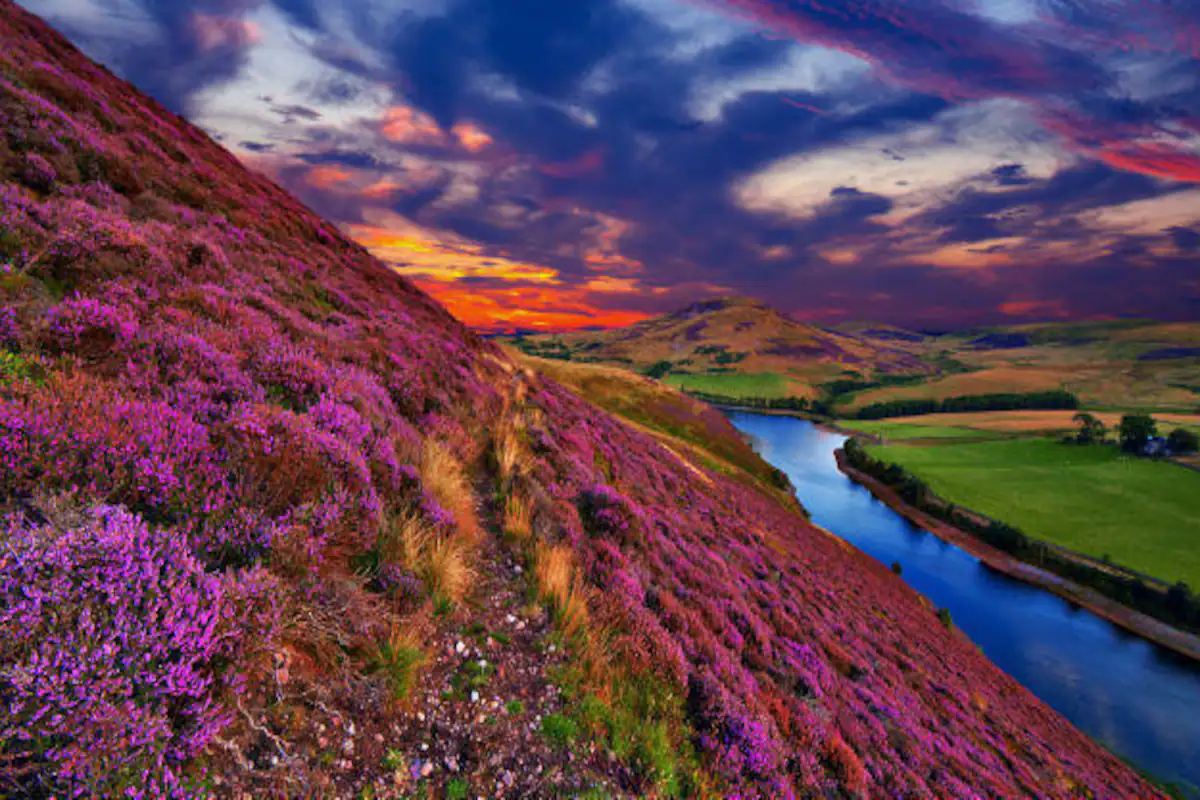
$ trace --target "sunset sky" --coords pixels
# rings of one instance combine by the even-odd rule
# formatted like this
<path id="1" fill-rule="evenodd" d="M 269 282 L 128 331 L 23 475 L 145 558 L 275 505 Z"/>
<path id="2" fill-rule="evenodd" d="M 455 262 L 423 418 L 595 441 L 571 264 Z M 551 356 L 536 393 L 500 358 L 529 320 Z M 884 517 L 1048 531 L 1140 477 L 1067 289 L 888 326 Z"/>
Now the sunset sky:
<path id="1" fill-rule="evenodd" d="M 323 0 L 22 0 L 99 60 L 210 132 L 251 166 L 268 173 L 473 325 L 496 330 L 620 325 L 715 294 L 754 295 L 802 318 L 827 323 L 866 319 L 924 328 L 1086 317 L 1200 318 L 1200 3 L 1182 0 Z"/>

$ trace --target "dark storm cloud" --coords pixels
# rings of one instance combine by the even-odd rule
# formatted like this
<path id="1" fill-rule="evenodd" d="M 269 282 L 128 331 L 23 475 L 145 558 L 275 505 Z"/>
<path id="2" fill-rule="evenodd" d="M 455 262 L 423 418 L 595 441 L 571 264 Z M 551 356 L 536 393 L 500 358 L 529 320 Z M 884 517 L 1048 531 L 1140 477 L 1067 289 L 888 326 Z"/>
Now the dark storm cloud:
<path id="1" fill-rule="evenodd" d="M 79 22 L 70 14 L 49 17 L 51 22 L 91 54 L 106 62 L 120 74 L 136 82 L 139 88 L 176 112 L 187 112 L 196 93 L 210 86 L 224 82 L 237 75 L 245 64 L 246 54 L 256 35 L 255 29 L 243 22 L 243 16 L 265 0 L 141 0 L 138 7 L 158 33 L 153 40 L 132 42 L 106 41 L 100 32 Z M 36 13 L 40 10 L 38 0 L 25 3 Z"/>

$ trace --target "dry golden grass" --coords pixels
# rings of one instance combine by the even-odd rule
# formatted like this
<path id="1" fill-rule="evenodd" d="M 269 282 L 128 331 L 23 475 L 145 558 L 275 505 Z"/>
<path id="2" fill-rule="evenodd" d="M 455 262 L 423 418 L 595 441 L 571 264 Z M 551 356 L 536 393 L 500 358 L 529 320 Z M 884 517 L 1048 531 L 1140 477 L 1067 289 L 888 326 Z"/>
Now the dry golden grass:
<path id="1" fill-rule="evenodd" d="M 890 387 L 863 392 L 856 396 L 848 408 L 857 409 L 873 403 L 904 399 L 942 399 L 947 397 L 996 393 L 1026 393 L 1060 389 L 1064 378 L 1059 370 L 1012 367 L 1000 367 L 973 372 L 951 375 L 937 380 L 910 386 Z"/>
<path id="2" fill-rule="evenodd" d="M 461 541 L 454 538 L 443 537 L 433 540 L 427 547 L 421 576 L 431 591 L 459 604 L 466 596 L 475 577 L 474 571 L 470 565 L 469 555 Z"/>
<path id="3" fill-rule="evenodd" d="M 382 528 L 377 545 L 382 560 L 399 564 L 413 572 L 419 571 L 428 545 L 434 534 L 428 523 L 413 511 L 387 517 Z"/>
<path id="4" fill-rule="evenodd" d="M 526 427 L 523 417 L 517 412 L 509 412 L 497 427 L 493 436 L 493 455 L 496 467 L 502 486 L 508 486 L 517 475 L 528 471 L 532 456 L 526 447 L 522 435 Z"/>
<path id="5" fill-rule="evenodd" d="M 549 546 L 539 542 L 534 550 L 535 574 L 543 601 L 550 605 L 560 630 L 569 637 L 574 637 L 586 629 L 589 616 L 585 589 L 579 581 L 576 573 L 572 551 L 566 546 Z"/>
<path id="6" fill-rule="evenodd" d="M 533 503 L 527 494 L 519 490 L 515 490 L 506 497 L 504 512 L 504 531 L 519 540 L 528 540 L 532 534 Z"/>
<path id="7" fill-rule="evenodd" d="M 423 486 L 431 493 L 441 506 L 453 514 L 459 534 L 472 543 L 480 533 L 472 488 L 462 465 L 446 448 L 432 440 L 426 440 L 422 454 L 420 469 Z"/>
<path id="8" fill-rule="evenodd" d="M 439 594 L 456 603 L 460 602 L 466 595 L 474 576 L 471 566 L 470 543 L 462 537 L 440 535 L 418 514 L 412 511 L 389 518 L 385 524 L 378 543 L 381 560 L 399 564 L 422 579 L 432 593 Z"/>

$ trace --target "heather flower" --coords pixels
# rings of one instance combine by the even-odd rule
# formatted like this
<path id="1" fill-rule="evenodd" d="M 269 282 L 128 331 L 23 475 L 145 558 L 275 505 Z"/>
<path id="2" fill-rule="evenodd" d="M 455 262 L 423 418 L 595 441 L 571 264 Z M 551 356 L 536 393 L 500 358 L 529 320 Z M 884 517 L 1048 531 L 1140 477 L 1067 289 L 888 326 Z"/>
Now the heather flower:
<path id="1" fill-rule="evenodd" d="M 232 677 L 222 665 L 236 650 L 229 618 L 230 608 L 221 579 L 205 573 L 180 536 L 167 530 L 153 530 L 137 517 L 119 508 L 102 507 L 89 514 L 84 524 L 66 531 L 10 520 L 5 531 L 8 554 L 0 562 L 0 693 L 7 711 L 0 723 L 0 738 L 17 763 L 45 774 L 73 797 L 129 791 L 129 796 L 177 795 L 184 789 L 182 766 L 231 720 L 220 699 Z"/>
<path id="2" fill-rule="evenodd" d="M 26 156 L 21 178 L 24 184 L 37 191 L 44 192 L 52 191 L 58 176 L 56 171 L 49 161 L 37 153 L 31 153 Z"/>
<path id="3" fill-rule="evenodd" d="M 46 332 L 48 341 L 61 350 L 78 350 L 87 345 L 89 349 L 101 350 L 130 341 L 138 331 L 138 320 L 125 308 L 116 306 L 88 297 L 75 297 L 64 301 L 49 311 L 46 320 Z"/>
<path id="4" fill-rule="evenodd" d="M 20 336 L 20 325 L 15 310 L 9 307 L 2 307 L 0 310 L 0 346 L 12 348 L 18 344 Z M 0 274 L 2 274 L 2 268 L 0 268 Z"/>

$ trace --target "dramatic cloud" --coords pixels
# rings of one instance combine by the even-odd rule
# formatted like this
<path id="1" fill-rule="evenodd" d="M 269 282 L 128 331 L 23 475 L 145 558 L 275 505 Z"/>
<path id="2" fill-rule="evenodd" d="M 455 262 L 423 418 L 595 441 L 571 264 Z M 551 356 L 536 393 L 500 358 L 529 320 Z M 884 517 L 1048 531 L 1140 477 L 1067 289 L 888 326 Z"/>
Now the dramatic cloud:
<path id="1" fill-rule="evenodd" d="M 487 0 L 200 0 L 25 0 L 94 54 L 173 107 L 184 111 L 472 323 L 484 327 L 568 327 L 621 324 L 715 293 L 753 293 L 809 320 L 872 318 L 917 326 L 1131 314 L 1193 318 L 1200 306 L 1200 7 L 1171 0 L 584 0 L 516 4 Z"/>

